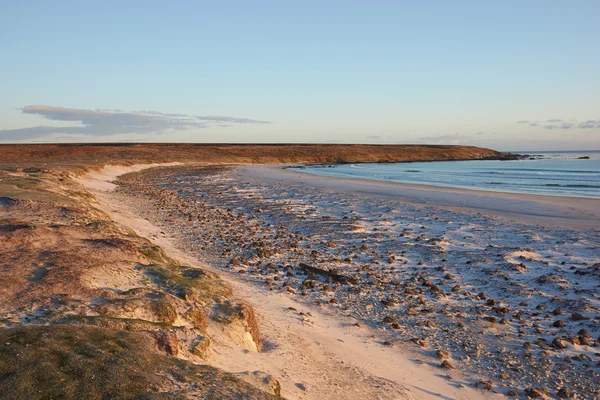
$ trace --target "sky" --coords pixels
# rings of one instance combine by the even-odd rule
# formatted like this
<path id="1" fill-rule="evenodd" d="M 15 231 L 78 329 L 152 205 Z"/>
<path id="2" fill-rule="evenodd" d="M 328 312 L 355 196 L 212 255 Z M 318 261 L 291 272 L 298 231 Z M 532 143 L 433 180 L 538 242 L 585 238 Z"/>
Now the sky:
<path id="1" fill-rule="evenodd" d="M 4 1 L 0 3 L 0 142 L 130 142 L 395 143 L 467 144 L 509 151 L 600 149 L 600 2 L 596 0 L 460 1 L 253 1 L 63 1 Z"/>

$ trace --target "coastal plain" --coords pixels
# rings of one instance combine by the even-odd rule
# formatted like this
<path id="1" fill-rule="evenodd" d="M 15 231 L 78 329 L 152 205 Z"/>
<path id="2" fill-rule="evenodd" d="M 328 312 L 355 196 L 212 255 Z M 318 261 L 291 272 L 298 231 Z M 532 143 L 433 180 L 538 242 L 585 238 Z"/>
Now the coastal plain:
<path id="1" fill-rule="evenodd" d="M 36 351 L 62 355 L 47 366 L 59 370 L 74 360 L 88 359 L 89 379 L 104 359 L 98 343 L 110 343 L 113 359 L 128 360 L 144 354 L 149 373 L 135 386 L 120 382 L 106 386 L 113 394 L 149 393 L 154 397 L 263 398 L 280 395 L 300 399 L 341 398 L 454 398 L 458 399 L 516 397 L 598 398 L 600 325 L 600 200 L 506 194 L 321 177 L 282 168 L 297 163 L 474 159 L 503 156 L 490 150 L 466 147 L 340 146 L 230 146 L 217 147 L 181 145 L 179 157 L 165 145 L 99 146 L 62 147 L 8 147 L 1 157 L 2 291 L 1 318 L 4 347 L 0 352 L 0 385 L 5 393 L 30 390 L 50 379 L 72 384 L 48 388 L 67 397 L 95 387 L 71 375 L 45 375 L 30 362 Z M 70 329 L 74 324 L 90 331 L 91 344 Z M 20 368 L 34 378 L 31 383 L 17 377 Z M 114 367 L 131 374 L 131 366 L 123 363 Z M 60 339 L 50 344 L 44 329 Z M 14 354 L 25 354 L 21 365 Z M 28 351 L 13 351 L 17 345 Z"/>

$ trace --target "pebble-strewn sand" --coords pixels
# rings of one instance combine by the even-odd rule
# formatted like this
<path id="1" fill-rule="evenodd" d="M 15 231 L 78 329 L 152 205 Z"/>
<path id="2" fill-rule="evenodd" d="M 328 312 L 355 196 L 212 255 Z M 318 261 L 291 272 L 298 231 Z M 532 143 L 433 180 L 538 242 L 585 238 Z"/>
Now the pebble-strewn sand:
<path id="1" fill-rule="evenodd" d="M 571 229 L 513 222 L 479 213 L 402 202 L 387 195 L 356 193 L 274 179 L 262 179 L 224 167 L 178 167 L 151 169 L 119 178 L 121 195 L 140 199 L 136 211 L 178 240 L 181 248 L 266 291 L 283 293 L 310 308 L 354 318 L 356 331 L 368 327 L 375 331 L 374 341 L 384 349 L 402 348 L 414 355 L 415 366 L 422 362 L 439 369 L 439 375 L 447 376 L 450 385 L 465 385 L 508 395 L 561 397 L 600 398 L 600 231 L 596 229 Z M 310 310 L 299 316 L 311 324 Z"/>

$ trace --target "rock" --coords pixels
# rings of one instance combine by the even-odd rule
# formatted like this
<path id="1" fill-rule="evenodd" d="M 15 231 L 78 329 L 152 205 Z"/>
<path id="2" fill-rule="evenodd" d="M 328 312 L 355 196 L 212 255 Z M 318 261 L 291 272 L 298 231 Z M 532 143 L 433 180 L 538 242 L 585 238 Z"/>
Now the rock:
<path id="1" fill-rule="evenodd" d="M 593 345 L 593 341 L 591 337 L 587 336 L 579 336 L 580 345 L 591 346 Z"/>
<path id="2" fill-rule="evenodd" d="M 556 320 L 552 325 L 554 326 L 552 327 L 556 327 L 558 328 L 563 327 L 565 326 L 564 321 L 560 320 Z"/>
<path id="3" fill-rule="evenodd" d="M 211 342 L 209 338 L 205 336 L 200 338 L 190 351 L 195 355 L 204 359 L 208 358 L 208 353 L 210 346 Z"/>
<path id="4" fill-rule="evenodd" d="M 302 289 L 306 290 L 307 289 L 314 289 L 316 286 L 315 280 L 307 279 L 302 283 Z"/>
<path id="5" fill-rule="evenodd" d="M 439 359 L 445 360 L 450 358 L 450 356 L 449 352 L 441 350 L 437 350 L 436 354 Z"/>
<path id="6" fill-rule="evenodd" d="M 511 389 L 510 391 L 509 389 L 506 395 L 509 397 L 518 397 L 519 395 L 518 391 Z"/>
<path id="7" fill-rule="evenodd" d="M 427 320 L 426 322 L 426 326 L 430 328 L 437 328 L 437 324 L 433 321 L 431 320 Z"/>
<path id="8" fill-rule="evenodd" d="M 576 397 L 576 395 L 572 393 L 570 389 L 566 387 L 562 387 L 557 393 L 557 398 L 566 399 L 575 399 Z"/>
<path id="9" fill-rule="evenodd" d="M 428 346 L 427 345 L 427 341 L 426 339 L 418 338 L 413 338 L 409 340 L 413 341 L 412 342 L 422 347 Z"/>
<path id="10" fill-rule="evenodd" d="M 578 312 L 572 312 L 571 315 L 571 320 L 576 321 L 585 320 L 589 319 L 586 317 L 582 314 Z"/>
<path id="11" fill-rule="evenodd" d="M 559 338 L 555 338 L 552 343 L 553 346 L 558 349 L 564 349 L 567 347 L 563 339 Z"/>
<path id="12" fill-rule="evenodd" d="M 444 360 L 440 365 L 441 368 L 446 369 L 455 369 L 454 365 L 449 362 L 448 360 Z"/>
<path id="13" fill-rule="evenodd" d="M 308 389 L 306 385 L 307 384 L 301 383 L 296 383 L 295 386 L 301 390 L 307 392 L 308 390 Z"/>
<path id="14" fill-rule="evenodd" d="M 538 388 L 527 388 L 526 390 L 525 388 L 525 393 L 528 397 L 533 398 L 540 398 L 547 397 L 549 393 L 542 389 Z"/>
<path id="15" fill-rule="evenodd" d="M 391 307 L 395 306 L 398 302 L 394 299 L 389 297 L 385 299 L 382 299 L 381 302 L 383 304 L 387 307 Z"/>
<path id="16" fill-rule="evenodd" d="M 587 337 L 591 338 L 591 336 L 588 331 L 584 328 L 579 331 L 578 330 L 578 335 L 585 337 Z"/>
<path id="17" fill-rule="evenodd" d="M 177 356 L 179 352 L 179 340 L 174 332 L 162 332 L 158 331 L 152 333 L 155 339 L 157 348 L 161 351 L 163 351 L 167 354 L 173 356 Z"/>
<path id="18" fill-rule="evenodd" d="M 574 336 L 572 337 L 567 338 L 567 341 L 574 345 L 581 345 L 580 338 L 576 336 Z"/>
<path id="19" fill-rule="evenodd" d="M 491 380 L 485 381 L 481 380 L 477 382 L 476 382 L 474 386 L 477 388 L 480 388 L 488 391 L 492 389 L 493 383 Z"/>

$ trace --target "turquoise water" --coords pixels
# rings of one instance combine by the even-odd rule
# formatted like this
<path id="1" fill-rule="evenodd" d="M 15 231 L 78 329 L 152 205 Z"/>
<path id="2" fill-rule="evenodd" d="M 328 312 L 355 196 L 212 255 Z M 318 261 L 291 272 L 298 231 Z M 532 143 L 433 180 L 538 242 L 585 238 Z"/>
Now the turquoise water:
<path id="1" fill-rule="evenodd" d="M 561 152 L 529 153 L 542 156 L 542 159 L 507 161 L 478 161 L 428 162 L 376 164 L 348 164 L 329 166 L 314 166 L 303 168 L 301 171 L 321 175 L 358 178 L 440 186 L 507 192 L 600 198 L 600 151 Z M 591 159 L 577 159 L 582 156 L 587 156 Z"/>

